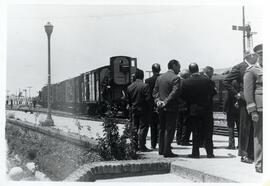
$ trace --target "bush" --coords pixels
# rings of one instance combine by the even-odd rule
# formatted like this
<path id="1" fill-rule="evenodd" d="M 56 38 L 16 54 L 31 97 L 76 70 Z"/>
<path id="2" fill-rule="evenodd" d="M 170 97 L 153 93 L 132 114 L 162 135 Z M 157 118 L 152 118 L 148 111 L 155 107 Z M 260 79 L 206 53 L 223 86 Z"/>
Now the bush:
<path id="1" fill-rule="evenodd" d="M 105 120 L 103 124 L 103 136 L 97 138 L 98 143 L 97 147 L 97 151 L 101 157 L 105 160 L 119 160 L 136 159 L 137 157 L 134 141 L 132 139 L 131 132 L 130 128 L 128 124 L 126 125 L 122 136 L 120 137 L 117 125 L 116 126 L 116 121 L 114 117 L 115 115 L 111 113 L 105 117 Z"/>

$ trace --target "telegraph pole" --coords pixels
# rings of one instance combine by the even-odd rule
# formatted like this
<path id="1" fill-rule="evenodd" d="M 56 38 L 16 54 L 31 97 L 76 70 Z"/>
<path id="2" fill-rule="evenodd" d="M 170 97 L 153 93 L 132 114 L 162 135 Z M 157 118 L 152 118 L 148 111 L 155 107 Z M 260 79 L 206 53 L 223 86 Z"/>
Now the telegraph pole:
<path id="1" fill-rule="evenodd" d="M 28 89 L 29 94 L 28 92 L 29 95 L 28 95 L 30 99 L 31 97 L 30 91 L 32 87 L 30 86 L 27 87 Z"/>

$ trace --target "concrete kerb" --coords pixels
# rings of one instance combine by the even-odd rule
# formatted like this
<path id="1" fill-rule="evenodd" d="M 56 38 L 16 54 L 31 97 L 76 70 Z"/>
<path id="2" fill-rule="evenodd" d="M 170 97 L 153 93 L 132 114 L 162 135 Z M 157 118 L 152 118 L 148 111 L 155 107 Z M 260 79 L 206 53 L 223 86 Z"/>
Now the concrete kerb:
<path id="1" fill-rule="evenodd" d="M 173 159 L 163 160 L 152 160 L 146 159 L 144 160 L 136 160 L 114 161 L 97 162 L 90 164 L 84 165 L 75 171 L 71 174 L 65 179 L 62 181 L 73 182 L 93 182 L 100 179 L 108 179 L 135 176 L 149 175 L 158 174 L 170 173 L 191 180 L 195 182 L 222 183 L 237 183 L 237 181 L 232 180 L 228 179 L 218 176 L 210 174 L 204 172 L 199 170 L 193 169 L 183 166 L 175 165 Z"/>
<path id="2" fill-rule="evenodd" d="M 168 173 L 170 172 L 170 168 L 171 162 L 168 160 L 162 160 L 164 161 L 156 160 L 126 160 L 124 161 L 115 161 L 97 162 L 90 164 L 83 165 L 83 166 L 78 169 L 70 175 L 64 180 L 62 181 L 69 181 L 76 182 L 74 181 L 88 182 L 92 182 L 98 179 L 107 179 L 120 177 L 135 176 L 146 175 L 157 174 Z"/>
<path id="3" fill-rule="evenodd" d="M 71 143 L 79 146 L 91 148 L 95 148 L 96 144 L 97 146 L 97 141 L 93 139 L 91 139 L 85 136 L 81 136 L 58 130 L 58 129 L 53 128 L 49 127 L 45 127 L 37 125 L 35 125 L 32 123 L 25 121 L 18 120 L 14 119 L 6 118 L 6 123 L 11 124 L 28 129 L 39 133 L 43 134 L 59 139 L 70 142 Z"/>
<path id="4" fill-rule="evenodd" d="M 200 182 L 217 183 L 237 183 L 237 181 L 232 180 L 218 176 L 217 176 L 203 172 L 203 171 L 193 169 L 183 166 L 182 166 L 178 164 L 174 164 L 172 161 L 171 166 L 170 173 L 189 179 L 195 182 Z"/>

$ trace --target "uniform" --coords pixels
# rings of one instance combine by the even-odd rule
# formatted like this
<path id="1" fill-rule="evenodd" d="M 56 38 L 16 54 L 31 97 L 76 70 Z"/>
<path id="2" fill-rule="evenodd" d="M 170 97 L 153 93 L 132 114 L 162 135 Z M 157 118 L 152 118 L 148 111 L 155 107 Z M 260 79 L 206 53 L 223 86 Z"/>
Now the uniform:
<path id="1" fill-rule="evenodd" d="M 171 150 L 171 144 L 173 140 L 176 126 L 177 113 L 178 109 L 178 102 L 177 102 L 180 85 L 180 77 L 177 76 L 172 70 L 168 70 L 167 72 L 161 75 L 157 78 L 153 92 L 153 97 L 156 104 L 159 101 L 164 101 L 166 106 L 160 109 L 159 110 L 160 127 L 159 132 L 159 153 L 160 155 L 169 156 L 173 154 Z"/>
<path id="2" fill-rule="evenodd" d="M 153 76 L 145 80 L 145 83 L 149 85 L 152 100 L 151 103 L 151 110 L 149 114 L 150 115 L 149 118 L 150 127 L 151 137 L 151 146 L 154 150 L 156 147 L 156 146 L 158 138 L 158 127 L 159 123 L 158 114 L 155 107 L 154 100 L 152 96 L 152 95 L 156 80 L 159 75 L 160 74 L 154 74 Z"/>
<path id="3" fill-rule="evenodd" d="M 252 112 L 257 112 L 259 116 L 259 120 L 257 122 L 253 121 L 254 133 L 254 157 L 255 167 L 258 172 L 262 171 L 263 152 L 262 141 L 263 124 L 262 121 L 263 109 L 262 96 L 263 92 L 262 88 L 263 80 L 262 76 L 263 74 L 262 68 L 259 66 L 255 65 L 248 68 L 247 68 L 246 72 L 244 76 L 244 95 L 247 105 L 247 110 L 249 114 L 254 113 Z"/>
<path id="4" fill-rule="evenodd" d="M 240 85 L 239 90 L 240 88 L 240 99 L 238 100 L 239 106 L 240 117 L 239 138 L 239 142 L 238 149 L 239 147 L 238 155 L 243 157 L 247 157 L 251 159 L 253 159 L 254 155 L 253 138 L 253 128 L 251 119 L 247 112 L 246 107 L 246 103 L 244 99 L 243 92 L 243 79 L 246 69 L 249 65 L 247 62 L 242 62 L 233 67 L 229 74 L 225 78 L 223 83 L 226 88 L 229 92 L 231 94 L 235 97 L 238 93 L 238 92 L 233 86 L 231 81 L 236 80 Z"/>
<path id="5" fill-rule="evenodd" d="M 129 102 L 129 106 L 130 104 L 132 108 L 132 128 L 134 140 L 135 140 L 136 142 L 138 137 L 138 141 L 139 150 L 144 151 L 146 150 L 146 145 L 145 147 L 146 142 L 146 138 L 148 131 L 149 126 L 148 123 L 148 114 L 150 107 L 151 103 L 151 98 L 149 86 L 141 81 L 143 80 L 136 79 L 132 84 L 128 86 L 127 90 L 127 94 Z"/>
<path id="6" fill-rule="evenodd" d="M 192 129 L 193 137 L 192 142 L 193 140 L 193 145 L 191 157 L 196 157 L 197 159 L 200 155 L 199 150 L 201 139 L 201 133 L 205 143 L 206 152 L 208 157 L 213 157 L 213 152 L 212 129 L 213 131 L 212 118 L 213 118 L 211 100 L 215 92 L 215 89 L 210 79 L 205 77 L 198 73 L 193 73 L 189 78 L 185 79 L 182 83 L 181 92 L 181 96 L 187 103 L 189 109 L 190 121 Z"/>

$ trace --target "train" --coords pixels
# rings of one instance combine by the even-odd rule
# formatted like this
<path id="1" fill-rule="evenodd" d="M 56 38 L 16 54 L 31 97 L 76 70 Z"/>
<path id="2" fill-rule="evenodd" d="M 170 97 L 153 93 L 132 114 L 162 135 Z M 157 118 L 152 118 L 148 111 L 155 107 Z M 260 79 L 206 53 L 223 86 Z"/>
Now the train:
<path id="1" fill-rule="evenodd" d="M 132 83 L 137 67 L 137 58 L 126 56 L 114 56 L 110 58 L 110 64 L 81 74 L 78 76 L 51 85 L 51 89 L 50 93 L 51 99 L 51 108 L 57 110 L 69 112 L 80 115 L 104 115 L 110 106 L 117 110 L 117 115 L 124 118 L 128 117 L 127 102 L 125 98 L 127 87 Z M 214 75 L 213 78 L 217 88 L 218 94 L 213 97 L 213 105 L 214 111 L 222 111 L 225 93 L 225 89 L 222 82 L 225 76 L 223 75 Z M 43 107 L 47 107 L 48 86 L 44 86 L 39 92 L 38 99 L 38 103 Z"/>
<path id="2" fill-rule="evenodd" d="M 123 117 L 127 116 L 126 101 L 122 98 L 125 97 L 127 86 L 131 83 L 137 68 L 137 59 L 129 56 L 114 56 L 110 58 L 110 65 L 100 67 L 96 69 L 83 73 L 78 76 L 51 85 L 51 89 L 50 93 L 51 99 L 51 108 L 57 110 L 71 112 L 75 114 L 86 115 L 103 115 L 108 109 L 108 105 L 113 106 L 113 108 L 117 109 L 118 115 Z M 38 102 L 42 107 L 47 107 L 48 86 L 46 85 L 39 91 Z"/>

